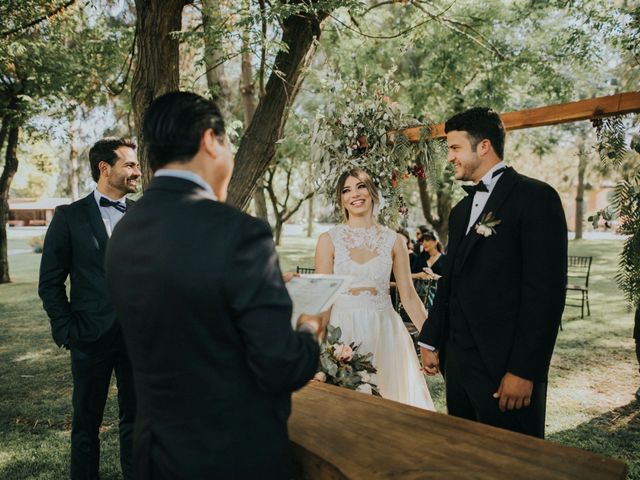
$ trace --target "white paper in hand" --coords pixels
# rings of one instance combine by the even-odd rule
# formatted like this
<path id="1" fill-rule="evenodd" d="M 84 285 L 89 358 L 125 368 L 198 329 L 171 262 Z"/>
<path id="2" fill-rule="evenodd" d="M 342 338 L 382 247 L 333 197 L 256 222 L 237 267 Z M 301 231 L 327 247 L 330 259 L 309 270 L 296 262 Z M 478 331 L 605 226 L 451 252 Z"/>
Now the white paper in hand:
<path id="1" fill-rule="evenodd" d="M 329 309 L 335 301 L 340 292 L 345 291 L 352 280 L 350 276 L 315 274 L 306 274 L 293 278 L 285 284 L 293 303 L 292 325 L 295 325 L 299 315 L 304 314 L 316 315 Z"/>

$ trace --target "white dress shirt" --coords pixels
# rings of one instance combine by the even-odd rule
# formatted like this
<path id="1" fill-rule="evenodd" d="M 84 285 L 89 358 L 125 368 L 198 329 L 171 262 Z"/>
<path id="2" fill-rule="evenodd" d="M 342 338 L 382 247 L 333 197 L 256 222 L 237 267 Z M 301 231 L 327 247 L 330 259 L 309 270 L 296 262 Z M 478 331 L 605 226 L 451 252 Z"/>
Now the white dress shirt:
<path id="1" fill-rule="evenodd" d="M 121 197 L 120 199 L 113 199 L 101 193 L 96 189 L 94 192 L 94 197 L 97 204 L 104 224 L 107 232 L 108 237 L 110 237 L 114 228 L 121 218 L 123 217 L 124 213 L 113 207 L 109 206 L 100 206 L 100 199 L 103 197 L 111 201 L 118 202 L 126 205 L 126 196 Z"/>
<path id="2" fill-rule="evenodd" d="M 483 176 L 481 180 L 486 186 L 488 190 L 487 192 L 475 192 L 472 201 L 472 206 L 468 225 L 467 226 L 466 233 L 468 233 L 471 227 L 476 223 L 490 196 L 498 180 L 502 176 L 502 172 L 494 177 L 492 176 L 493 172 L 506 166 L 504 162 L 500 162 L 495 165 Z"/>
<path id="3" fill-rule="evenodd" d="M 200 176 L 193 172 L 189 170 L 167 169 L 158 169 L 154 175 L 155 177 L 166 176 L 172 177 L 179 178 L 191 181 L 195 183 L 205 190 L 212 196 L 214 200 L 218 200 L 211 186 Z"/>
<path id="4" fill-rule="evenodd" d="M 466 229 L 466 233 L 468 234 L 471 227 L 475 224 L 484 208 L 497 182 L 504 172 L 502 172 L 493 177 L 493 172 L 506 166 L 504 162 L 500 162 L 495 165 L 483 176 L 481 180 L 487 187 L 488 191 L 486 192 L 482 192 L 476 191 L 472 200 L 472 204 L 469 222 Z M 419 346 L 423 347 L 434 352 L 435 348 L 432 346 L 422 342 L 418 342 Z"/>

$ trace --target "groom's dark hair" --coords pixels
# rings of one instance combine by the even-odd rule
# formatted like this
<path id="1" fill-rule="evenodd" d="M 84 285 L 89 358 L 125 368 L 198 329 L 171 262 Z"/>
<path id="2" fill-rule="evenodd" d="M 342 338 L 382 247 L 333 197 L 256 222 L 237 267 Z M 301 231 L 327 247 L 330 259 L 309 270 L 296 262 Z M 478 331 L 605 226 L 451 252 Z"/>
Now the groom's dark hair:
<path id="1" fill-rule="evenodd" d="M 492 109 L 485 107 L 475 107 L 455 115 L 445 122 L 445 133 L 452 131 L 463 131 L 467 133 L 473 150 L 477 147 L 478 143 L 485 139 L 489 140 L 494 150 L 499 158 L 503 160 L 505 137 L 505 127 L 498 113 Z"/>
<path id="2" fill-rule="evenodd" d="M 220 110 L 214 102 L 194 93 L 188 92 L 170 92 L 155 99 L 149 106 L 144 115 L 142 131 L 142 135 L 148 147 L 150 167 L 154 172 L 170 162 L 177 161 L 185 163 L 189 162 L 199 150 L 202 136 L 208 129 L 212 129 L 217 138 L 222 142 L 225 134 L 225 126 Z"/>

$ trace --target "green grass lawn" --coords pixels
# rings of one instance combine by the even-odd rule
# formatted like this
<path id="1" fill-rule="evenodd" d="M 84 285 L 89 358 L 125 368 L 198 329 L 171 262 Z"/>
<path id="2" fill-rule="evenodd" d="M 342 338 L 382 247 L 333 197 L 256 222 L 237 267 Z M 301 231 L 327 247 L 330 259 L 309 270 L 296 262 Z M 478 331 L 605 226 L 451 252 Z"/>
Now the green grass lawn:
<path id="1" fill-rule="evenodd" d="M 622 242 L 614 240 L 601 241 L 584 240 L 570 242 L 570 254 L 594 256 L 590 288 L 591 316 L 581 320 L 579 308 L 567 308 L 553 358 L 548 396 L 547 431 L 549 440 L 623 459 L 629 467 L 629 478 L 640 480 L 640 404 L 633 398 L 640 381 L 631 338 L 633 318 L 615 284 L 614 277 Z M 71 408 L 71 377 L 68 352 L 58 349 L 51 339 L 47 319 L 37 295 L 37 275 L 40 256 L 31 252 L 10 256 L 12 284 L 0 285 L 0 465 L 0 479 L 68 479 Z M 102 429 L 101 479 L 120 479 L 115 391 L 113 384 Z M 301 237 L 287 237 L 279 249 L 283 271 L 295 271 L 296 266 L 312 266 L 315 240 Z M 444 412 L 442 380 L 429 378 L 429 383 L 437 408 Z M 28 249 L 28 237 L 10 240 L 9 249 Z"/>

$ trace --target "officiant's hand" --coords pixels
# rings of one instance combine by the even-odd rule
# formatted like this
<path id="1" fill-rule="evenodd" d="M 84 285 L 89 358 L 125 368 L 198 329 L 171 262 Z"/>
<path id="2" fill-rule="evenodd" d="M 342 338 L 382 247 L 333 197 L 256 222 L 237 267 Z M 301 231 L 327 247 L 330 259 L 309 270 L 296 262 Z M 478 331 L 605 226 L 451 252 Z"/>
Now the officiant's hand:
<path id="1" fill-rule="evenodd" d="M 297 273 L 293 272 L 286 272 L 282 274 L 282 275 L 284 283 L 286 283 L 288 282 L 295 277 L 301 276 Z"/>
<path id="2" fill-rule="evenodd" d="M 439 358 L 437 352 L 421 347 L 421 357 L 423 366 L 423 370 L 427 375 L 431 376 L 436 375 L 439 371 Z"/>
<path id="3" fill-rule="evenodd" d="M 315 332 L 315 335 L 318 341 L 322 342 L 326 334 L 326 329 L 329 322 L 330 316 L 330 309 L 317 315 L 301 314 L 297 321 L 297 328 L 299 328 L 303 325 L 308 328 L 312 327 L 312 331 Z"/>
<path id="4" fill-rule="evenodd" d="M 509 410 L 519 409 L 530 405 L 533 386 L 533 382 L 526 379 L 507 372 L 502 379 L 498 391 L 492 395 L 495 399 L 499 399 L 499 407 L 502 412 Z"/>

